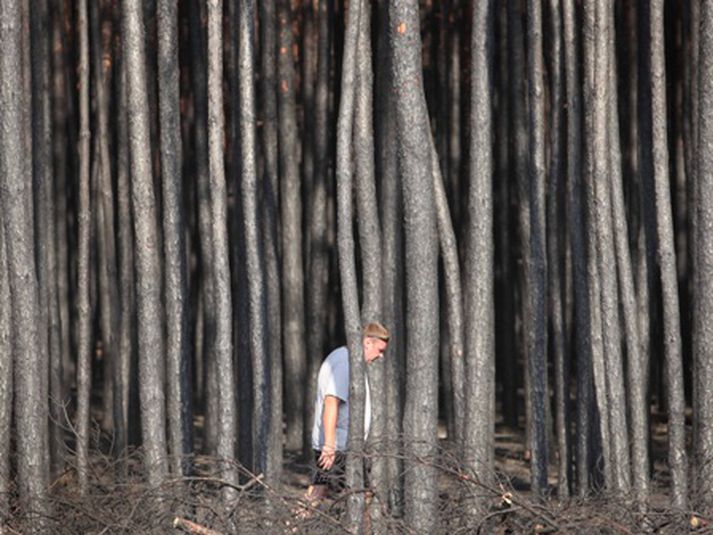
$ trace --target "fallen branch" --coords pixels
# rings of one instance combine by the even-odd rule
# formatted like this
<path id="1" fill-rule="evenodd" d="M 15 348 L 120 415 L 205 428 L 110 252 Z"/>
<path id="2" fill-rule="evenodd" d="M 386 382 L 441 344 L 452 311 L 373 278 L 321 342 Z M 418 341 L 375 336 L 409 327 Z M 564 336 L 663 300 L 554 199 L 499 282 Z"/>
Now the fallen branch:
<path id="1" fill-rule="evenodd" d="M 222 533 L 201 525 L 186 519 L 178 517 L 175 517 L 173 524 L 174 528 L 178 529 L 182 529 L 187 532 L 197 535 L 222 535 Z"/>
<path id="2" fill-rule="evenodd" d="M 264 474 L 255 475 L 251 474 L 251 479 L 243 485 L 236 485 L 223 479 L 207 476 L 187 476 L 174 480 L 174 482 L 200 482 L 213 483 L 223 487 L 228 487 L 240 492 L 244 492 L 259 483 L 261 483 L 264 478 Z"/>

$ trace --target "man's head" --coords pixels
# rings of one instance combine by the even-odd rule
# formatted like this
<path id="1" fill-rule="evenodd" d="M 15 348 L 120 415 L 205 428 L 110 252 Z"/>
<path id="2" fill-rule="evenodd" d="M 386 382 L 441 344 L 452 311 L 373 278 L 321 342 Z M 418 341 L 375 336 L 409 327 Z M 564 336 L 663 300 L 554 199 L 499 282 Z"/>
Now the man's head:
<path id="1" fill-rule="evenodd" d="M 390 335 L 388 329 L 378 322 L 374 322 L 364 326 L 363 331 L 363 348 L 365 361 L 369 363 L 383 356 L 383 353 L 387 347 Z"/>

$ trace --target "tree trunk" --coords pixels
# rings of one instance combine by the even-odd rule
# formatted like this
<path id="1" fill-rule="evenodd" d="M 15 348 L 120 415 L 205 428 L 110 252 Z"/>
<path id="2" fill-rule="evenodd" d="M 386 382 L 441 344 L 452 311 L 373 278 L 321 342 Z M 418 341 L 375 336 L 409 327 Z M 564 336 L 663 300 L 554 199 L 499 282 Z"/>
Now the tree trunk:
<path id="1" fill-rule="evenodd" d="M 228 19 L 224 24 L 224 52 L 225 56 L 224 67 L 228 82 L 225 110 L 229 112 L 226 137 L 226 163 L 229 201 L 228 206 L 230 233 L 231 277 L 233 304 L 233 327 L 234 361 L 237 393 L 238 461 L 243 462 L 241 454 L 245 452 L 247 469 L 258 473 L 256 466 L 260 461 L 252 455 L 258 438 L 254 430 L 262 424 L 253 421 L 254 414 L 263 410 L 264 403 L 256 407 L 253 379 L 255 373 L 261 372 L 253 369 L 253 354 L 251 347 L 250 305 L 248 283 L 245 218 L 243 207 L 242 176 L 243 157 L 241 143 L 241 124 L 242 106 L 254 106 L 254 103 L 243 102 L 240 91 L 242 73 L 239 69 L 239 58 L 241 13 L 237 2 L 228 2 L 224 16 Z M 264 460 L 264 451 L 254 450 Z M 255 158 L 249 152 L 246 158 Z"/>
<path id="2" fill-rule="evenodd" d="M 601 309 L 605 388 L 600 395 L 606 397 L 611 447 L 610 462 L 612 470 L 612 489 L 625 496 L 630 490 L 630 468 L 627 431 L 626 404 L 624 389 L 616 264 L 610 260 L 616 258 L 615 253 L 611 213 L 611 164 L 610 160 L 611 134 L 607 115 L 609 97 L 608 80 L 610 70 L 615 68 L 615 64 L 609 65 L 608 34 L 613 31 L 607 9 L 612 7 L 607 3 L 602 2 L 597 5 L 594 51 L 594 71 L 595 89 L 592 96 L 592 165 L 593 171 L 592 180 L 594 185 L 598 259 L 600 283 Z M 601 89 L 600 79 L 606 82 Z"/>
<path id="3" fill-rule="evenodd" d="M 627 126 L 621 131 L 624 136 L 622 144 L 622 176 L 618 178 L 614 174 L 612 188 L 614 216 L 622 303 L 625 322 L 635 319 L 635 325 L 625 325 L 627 341 L 628 409 L 630 415 L 632 468 L 632 484 L 636 499 L 640 504 L 644 502 L 649 492 L 649 430 L 648 370 L 650 366 L 650 358 L 648 348 L 648 297 L 646 277 L 646 256 L 639 251 L 641 228 L 641 214 L 640 197 L 635 189 L 643 183 L 640 168 L 639 126 L 638 41 L 638 12 L 634 2 L 627 2 L 624 7 L 626 32 L 624 37 L 627 47 L 622 72 L 628 73 L 623 81 L 625 100 L 621 122 Z M 610 100 L 610 113 L 616 114 L 618 106 Z M 629 297 L 628 281 L 631 276 L 634 295 Z M 626 274 L 627 256 L 630 267 L 631 275 Z M 629 223 L 625 220 L 628 200 Z M 623 177 L 632 177 L 626 183 Z M 612 87 L 616 81 L 610 80 Z M 624 237 L 619 232 L 627 232 Z"/>
<path id="4" fill-rule="evenodd" d="M 318 62 L 316 20 L 315 9 L 316 3 L 312 0 L 301 0 L 299 7 L 300 30 L 298 32 L 300 39 L 300 55 L 298 61 L 301 69 L 299 75 L 299 90 L 302 106 L 300 117 L 301 143 L 301 157 L 300 178 L 304 199 L 308 198 L 311 192 L 315 169 L 315 141 L 316 133 L 312 127 L 314 116 L 317 62 Z M 309 234 L 305 233 L 303 237 L 304 257 L 304 270 L 307 271 L 308 267 L 310 246 Z M 306 211 L 304 216 L 305 222 L 304 228 L 309 229 L 310 212 Z M 306 399 L 303 413 L 311 412 Z M 305 361 L 305 371 L 308 365 Z"/>
<path id="5" fill-rule="evenodd" d="M 688 47 L 690 52 L 687 57 L 689 68 L 687 79 L 688 85 L 684 102 L 688 104 L 687 109 L 688 139 L 684 140 L 685 147 L 689 155 L 686 173 L 689 178 L 688 185 L 689 204 L 692 206 L 696 201 L 698 188 L 697 183 L 699 160 L 698 146 L 699 134 L 699 98 L 700 54 L 701 3 L 692 3 L 687 13 L 689 17 L 688 34 L 689 38 Z M 697 234 L 695 225 L 697 219 L 694 211 L 689 208 L 688 231 L 690 263 L 692 274 L 689 278 L 689 292 L 693 293 L 696 288 L 695 283 L 695 262 L 697 246 L 696 239 Z"/>
<path id="6" fill-rule="evenodd" d="M 304 403 L 303 387 L 306 371 L 304 312 L 304 285 L 302 253 L 302 217 L 296 113 L 296 86 L 292 51 L 294 39 L 292 31 L 292 19 L 290 0 L 277 0 L 277 19 L 279 36 L 277 73 L 278 77 L 278 120 L 282 261 L 283 346 L 285 371 L 290 380 L 285 386 L 286 429 L 286 446 L 290 449 L 297 449 L 301 446 Z"/>
<path id="7" fill-rule="evenodd" d="M 78 223 L 77 254 L 77 302 L 76 306 L 77 324 L 77 410 L 76 414 L 77 446 L 77 468 L 79 480 L 80 493 L 85 494 L 88 488 L 88 458 L 92 354 L 93 350 L 92 333 L 92 313 L 90 295 L 90 258 L 91 224 L 92 218 L 90 194 L 90 170 L 89 91 L 89 56 L 87 3 L 82 0 L 77 5 L 79 41 L 79 116 L 80 120 L 78 153 L 79 153 L 78 203 L 77 216 Z"/>
<path id="8" fill-rule="evenodd" d="M 556 0 L 549 0 L 548 9 L 552 42 L 550 96 L 551 102 L 550 115 L 551 119 L 550 136 L 550 164 L 547 183 L 547 252 L 548 274 L 548 307 L 551 320 L 552 350 L 554 365 L 556 429 L 558 456 L 558 497 L 565 498 L 569 496 L 571 477 L 570 432 L 571 426 L 569 406 L 569 354 L 566 342 L 566 327 L 565 323 L 563 251 L 561 238 L 564 234 L 560 225 L 563 220 L 562 213 L 560 209 L 563 185 L 564 155 L 562 105 L 563 86 L 562 81 L 562 63 L 560 2 Z"/>
<path id="9" fill-rule="evenodd" d="M 362 528 L 364 505 L 364 496 L 361 491 L 364 483 L 363 465 L 360 455 L 364 448 L 365 372 L 362 342 L 357 281 L 352 207 L 353 201 L 352 145 L 354 133 L 354 123 L 357 69 L 357 57 L 364 6 L 364 2 L 358 0 L 350 6 L 344 45 L 344 55 L 342 67 L 341 90 L 337 131 L 337 186 L 339 271 L 341 283 L 344 326 L 349 352 L 349 423 L 347 449 L 352 453 L 347 457 L 346 476 L 346 486 L 353 491 L 347 499 L 347 525 L 350 532 L 361 532 Z"/>
<path id="10" fill-rule="evenodd" d="M 450 374 L 443 378 L 450 383 L 453 400 L 452 406 L 455 436 L 448 436 L 459 447 L 463 446 L 466 409 L 464 346 L 464 332 L 463 305 L 461 275 L 458 251 L 458 245 L 450 212 L 442 175 L 438 163 L 438 155 L 432 146 L 432 171 L 440 251 L 443 261 L 447 303 L 446 307 L 449 342 L 448 346 L 450 365 Z"/>
<path id="11" fill-rule="evenodd" d="M 697 182 L 699 158 L 698 148 L 699 94 L 698 96 L 701 7 L 701 3 L 691 3 L 689 9 L 685 11 L 686 23 L 684 42 L 687 48 L 685 77 L 684 112 L 686 116 L 684 120 L 684 149 L 686 153 L 686 173 L 688 178 L 687 189 L 687 202 L 689 206 L 687 223 L 689 275 L 685 288 L 687 293 L 691 311 L 689 319 L 691 330 L 691 374 L 693 378 L 697 377 L 695 352 L 693 345 L 695 327 L 693 323 L 695 314 L 695 303 L 698 286 L 696 282 L 697 272 L 696 262 L 698 245 L 696 241 L 697 233 L 696 227 L 697 217 L 695 207 L 698 197 L 698 186 Z M 691 386 L 692 406 L 696 408 L 697 382 L 694 378 Z M 697 419 L 693 417 L 693 436 L 697 435 Z M 694 446 L 693 455 L 696 455 Z M 696 489 L 696 484 L 692 483 Z"/>
<path id="12" fill-rule="evenodd" d="M 406 342 L 408 354 L 404 416 L 404 451 L 407 463 L 411 465 L 405 476 L 405 516 L 411 529 L 426 532 L 431 531 L 438 525 L 436 473 L 427 463 L 436 453 L 438 402 L 438 330 L 437 231 L 432 176 L 430 172 L 430 153 L 422 149 L 432 144 L 428 115 L 423 87 L 418 2 L 406 0 L 394 0 L 390 5 L 390 44 L 392 55 L 392 71 L 395 91 L 394 104 L 399 139 L 400 175 L 402 180 L 404 207 L 406 286 Z"/>
<path id="13" fill-rule="evenodd" d="M 697 214 L 696 227 L 696 297 L 694 301 L 694 332 L 695 392 L 693 412 L 695 420 L 694 451 L 696 464 L 699 468 L 696 492 L 697 506 L 710 513 L 713 496 L 713 391 L 710 387 L 713 376 L 713 325 L 709 316 L 713 308 L 713 2 L 703 2 L 701 8 L 700 44 L 698 80 L 699 110 L 698 166 L 697 187 L 699 194 L 695 208 Z"/>
<path id="14" fill-rule="evenodd" d="M 280 438 L 272 441 L 272 452 L 268 461 L 271 465 L 275 466 L 282 461 L 283 435 L 283 398 L 282 323 L 274 319 L 281 317 L 281 281 L 280 277 L 278 223 L 279 198 L 277 142 L 276 59 L 274 0 L 260 1 L 260 33 L 261 51 L 260 55 L 261 77 L 262 116 L 263 120 L 262 135 L 262 144 L 264 171 L 261 185 L 263 216 L 261 221 L 265 260 L 265 281 L 267 297 L 267 341 L 270 361 L 271 407 L 271 436 Z"/>
<path id="15" fill-rule="evenodd" d="M 3 131 L 0 142 L 0 204 L 7 260 L 1 264 L 7 267 L 12 318 L 12 354 L 14 358 L 14 404 L 17 481 L 20 498 L 32 513 L 32 531 L 42 532 L 49 510 L 46 501 L 48 480 L 47 393 L 43 389 L 47 369 L 43 367 L 41 336 L 47 335 L 40 331 L 41 317 L 33 242 L 31 158 L 27 158 L 26 136 L 30 127 L 30 104 L 23 82 L 23 75 L 30 76 L 23 68 L 23 6 L 21 2 L 1 1 L 0 6 L 0 43 L 3 53 L 0 57 L 0 121 Z"/>
<path id="16" fill-rule="evenodd" d="M 611 135 L 609 142 L 612 219 L 616 252 L 616 263 L 618 272 L 619 290 L 625 335 L 627 373 L 626 388 L 629 444 L 631 445 L 631 478 L 635 497 L 639 504 L 643 504 L 648 496 L 649 479 L 648 430 L 648 410 L 647 391 L 645 382 L 648 359 L 641 352 L 634 280 L 629 243 L 629 235 L 624 198 L 622 175 L 622 161 L 617 92 L 617 72 L 615 58 L 613 9 L 609 13 L 608 50 L 610 66 L 607 70 L 609 87 L 607 132 Z"/>
<path id="17" fill-rule="evenodd" d="M 360 9 L 356 56 L 354 129 L 353 135 L 356 182 L 355 186 L 359 239 L 359 249 L 361 253 L 362 293 L 361 325 L 376 321 L 382 322 L 383 295 L 382 250 L 375 177 L 373 117 L 373 83 L 371 29 L 371 9 L 365 1 Z M 388 428 L 385 408 L 382 403 L 373 403 L 371 409 L 371 423 L 369 441 L 369 453 L 372 464 L 378 461 L 381 469 L 385 468 L 385 460 L 381 455 Z M 369 389 L 380 398 L 385 391 L 385 364 L 382 358 L 370 364 L 365 371 L 368 375 Z M 370 507 L 370 518 L 376 531 L 385 529 L 381 514 L 383 510 L 382 504 L 389 504 L 380 481 L 381 493 L 376 496 L 377 503 Z"/>
<path id="18" fill-rule="evenodd" d="M 373 95 L 372 53 L 371 46 L 371 11 L 367 3 L 359 16 L 360 20 L 355 71 L 355 109 L 353 141 L 354 145 L 354 161 L 356 177 L 356 198 L 362 270 L 362 324 L 381 320 L 381 309 L 382 281 L 380 259 L 381 243 L 381 233 L 376 201 L 376 190 L 374 166 L 373 113 L 372 107 Z M 372 369 L 382 369 L 377 361 Z"/>
<path id="19" fill-rule="evenodd" d="M 657 377 L 656 369 L 662 359 L 662 344 L 656 343 L 656 333 L 661 331 L 660 318 L 660 300 L 655 298 L 658 293 L 656 277 L 657 270 L 656 261 L 656 227 L 654 173 L 652 147 L 652 123 L 651 38 L 649 26 L 650 10 L 645 3 L 638 3 L 637 8 L 638 55 L 637 90 L 638 98 L 637 115 L 639 119 L 639 132 L 638 149 L 639 173 L 635 176 L 637 180 L 635 192 L 638 213 L 635 213 L 638 225 L 636 230 L 637 248 L 636 252 L 638 317 L 639 316 L 641 349 L 642 353 L 650 355 L 651 366 L 646 370 L 647 374 L 645 384 L 650 390 L 655 385 L 650 376 Z"/>
<path id="20" fill-rule="evenodd" d="M 451 27 L 449 31 L 448 74 L 449 74 L 448 87 L 449 92 L 448 99 L 449 106 L 448 115 L 448 132 L 443 135 L 448 135 L 448 163 L 446 167 L 447 171 L 444 175 L 446 182 L 446 189 L 450 203 L 453 220 L 458 230 L 461 220 L 461 202 L 456 201 L 461 184 L 462 164 L 462 132 L 461 123 L 462 119 L 461 106 L 462 93 L 461 80 L 461 49 L 464 32 L 460 25 L 456 23 L 462 15 L 462 0 L 456 0 L 450 11 L 451 17 Z"/>
<path id="21" fill-rule="evenodd" d="M 327 242 L 327 187 L 330 180 L 331 133 L 329 100 L 332 38 L 333 30 L 329 15 L 333 7 L 333 0 L 320 0 L 318 6 L 318 21 L 317 68 L 314 110 L 315 160 L 314 173 L 309 194 L 308 222 L 309 246 L 306 306 L 307 377 L 305 395 L 305 418 L 303 426 L 303 453 L 306 459 L 312 450 L 313 404 L 316 397 L 317 376 L 323 358 L 326 326 L 326 309 L 329 274 L 329 254 Z M 375 433 L 378 427 L 376 414 L 374 414 Z"/>
<path id="22" fill-rule="evenodd" d="M 192 404 L 189 380 L 190 372 L 188 290 L 183 202 L 182 171 L 182 152 L 179 92 L 178 11 L 176 3 L 169 0 L 159 0 L 157 8 L 159 117 L 162 197 L 163 201 L 163 243 L 165 264 L 164 301 L 166 312 L 166 382 L 169 450 L 171 457 L 171 472 L 178 476 L 183 475 L 186 467 L 184 457 L 192 452 Z"/>
<path id="23" fill-rule="evenodd" d="M 542 23 L 541 4 L 536 0 L 529 0 L 528 7 L 527 43 L 528 47 L 529 145 L 530 159 L 528 169 L 530 201 L 530 218 L 531 232 L 530 243 L 522 245 L 531 247 L 532 264 L 529 269 L 531 274 L 530 311 L 533 315 L 530 342 L 528 375 L 529 373 L 532 411 L 528 423 L 530 434 L 532 485 L 534 491 L 543 496 L 547 488 L 547 470 L 549 458 L 548 436 L 547 323 L 547 302 L 546 293 L 547 277 L 545 203 L 545 131 L 542 44 Z"/>
<path id="24" fill-rule="evenodd" d="M 258 192 L 256 150 L 254 64 L 254 5 L 252 0 L 244 0 L 239 6 L 239 22 L 238 67 L 241 74 L 239 82 L 240 136 L 241 170 L 240 174 L 243 221 L 245 240 L 249 324 L 250 328 L 249 344 L 253 373 L 253 440 L 256 457 L 255 470 L 259 473 L 264 473 L 268 482 L 274 484 L 279 482 L 281 470 L 282 438 L 281 433 L 271 434 L 274 409 L 281 410 L 280 406 L 272 407 L 271 389 L 272 373 L 267 341 L 268 330 L 267 325 L 264 274 L 264 258 L 260 240 L 261 223 L 258 214 Z"/>
<path id="25" fill-rule="evenodd" d="M 223 74 L 223 41 L 222 22 L 223 0 L 208 0 L 208 138 L 211 216 L 211 248 L 213 259 L 210 281 L 215 299 L 215 319 L 214 332 L 215 368 L 217 375 L 218 415 L 217 454 L 226 472 L 225 479 L 233 484 L 237 483 L 237 475 L 232 463 L 235 454 L 236 424 L 236 410 L 233 360 L 231 280 L 229 262 L 229 245 L 227 215 L 227 192 L 225 176 L 223 147 L 224 133 L 223 92 L 222 88 Z M 234 490 L 224 492 L 225 505 L 234 497 Z"/>
<path id="26" fill-rule="evenodd" d="M 610 435 L 609 412 L 607 404 L 606 375 L 604 356 L 601 309 L 601 283 L 599 271 L 599 228 L 597 217 L 595 158 L 596 135 L 600 137 L 605 134 L 602 123 L 597 131 L 595 128 L 597 75 L 601 73 L 601 69 L 597 72 L 596 62 L 597 56 L 596 37 L 599 30 L 597 26 L 597 4 L 593 2 L 584 5 L 584 40 L 583 44 L 584 66 L 584 121 L 585 131 L 594 133 L 587 141 L 585 156 L 586 198 L 587 267 L 589 310 L 589 326 L 591 359 L 603 457 L 605 482 L 608 488 L 614 489 L 614 465 L 612 461 Z M 599 139 L 598 144 L 604 147 L 604 142 Z"/>
<path id="27" fill-rule="evenodd" d="M 200 346 L 196 346 L 196 360 L 201 362 L 203 373 L 199 380 L 202 384 L 204 419 L 204 435 L 203 450 L 210 455 L 216 455 L 218 431 L 218 406 L 216 360 L 215 349 L 216 297 L 211 283 L 213 264 L 211 229 L 211 191 L 209 181 L 207 127 L 207 94 L 206 46 L 203 25 L 204 21 L 202 3 L 198 0 L 188 0 L 190 36 L 190 63 L 193 85 L 194 133 L 194 150 L 198 220 L 198 232 L 200 260 L 199 265 L 200 274 L 199 281 L 202 304 L 202 318 L 196 321 L 196 330 L 201 333 Z M 198 331 L 198 325 L 202 325 L 202 330 Z"/>
<path id="28" fill-rule="evenodd" d="M 517 427 L 517 410 L 518 396 L 517 389 L 518 367 L 516 360 L 515 295 L 512 285 L 515 274 L 514 251 L 516 241 L 511 229 L 511 212 L 510 207 L 514 172 L 510 163 L 513 120 L 511 107 L 512 103 L 509 98 L 510 84 L 509 70 L 511 69 L 508 51 L 512 37 L 508 35 L 507 2 L 500 2 L 497 8 L 498 26 L 499 35 L 498 39 L 497 78 L 497 92 L 494 96 L 498 99 L 495 130 L 497 153 L 497 177 L 494 204 L 502 208 L 494 211 L 495 253 L 495 281 L 496 363 L 499 367 L 495 374 L 501 373 L 502 394 L 501 398 L 503 419 L 504 423 L 512 428 Z M 451 112 L 454 121 L 456 112 Z"/>
<path id="29" fill-rule="evenodd" d="M 396 127 L 393 106 L 393 80 L 391 72 L 392 59 L 388 39 L 389 24 L 388 1 L 379 4 L 375 93 L 381 96 L 375 102 L 375 160 L 376 174 L 380 180 L 379 199 L 383 225 L 382 230 L 383 309 L 385 322 L 392 334 L 384 361 L 384 419 L 389 422 L 391 432 L 385 438 L 384 451 L 388 456 L 384 462 L 379 458 L 375 459 L 370 476 L 376 494 L 388 502 L 394 515 L 401 515 L 403 504 L 403 463 L 400 455 L 403 389 L 405 347 L 403 297 L 404 293 L 402 208 L 400 179 L 398 175 Z M 373 407 L 374 422 L 378 419 L 377 408 Z"/>
<path id="30" fill-rule="evenodd" d="M 0 311 L 0 423 L 3 429 L 10 430 L 12 426 L 13 374 L 12 313 L 11 306 L 1 306 Z M 0 514 L 6 519 L 10 513 L 9 506 L 9 497 L 12 490 L 11 460 L 11 433 L 5 431 L 0 438 Z M 4 234 L 0 224 L 0 302 L 10 304 L 11 299 L 9 275 Z"/>
<path id="31" fill-rule="evenodd" d="M 492 172 L 494 167 L 492 149 L 492 97 L 490 91 L 493 73 L 494 27 L 494 2 L 479 2 L 473 12 L 470 125 L 470 180 L 468 211 L 471 215 L 467 232 L 464 294 L 465 342 L 465 411 L 463 451 L 465 465 L 479 481 L 491 482 L 494 459 L 495 388 L 494 305 L 494 257 Z M 468 505 L 473 515 L 485 510 L 485 501 L 481 500 Z"/>
<path id="32" fill-rule="evenodd" d="M 573 0 L 564 0 L 562 8 L 565 60 L 565 79 L 567 99 L 567 218 L 569 234 L 569 242 L 572 253 L 572 287 L 574 295 L 574 333 L 575 345 L 574 350 L 577 356 L 577 485 L 580 498 L 589 490 L 589 460 L 588 452 L 591 434 L 589 416 L 592 399 L 591 341 L 588 323 L 590 305 L 587 290 L 587 273 L 582 202 L 583 197 L 582 180 L 582 112 L 580 88 L 578 43 L 576 31 L 575 8 Z"/>
<path id="33" fill-rule="evenodd" d="M 56 402 L 50 404 L 50 414 L 54 422 L 64 422 L 63 405 L 68 396 L 71 380 L 74 375 L 70 365 L 70 334 L 68 244 L 67 215 L 68 185 L 68 128 L 69 104 L 67 96 L 67 82 L 65 70 L 64 39 L 62 22 L 63 18 L 63 5 L 55 5 L 56 0 L 52 4 L 55 14 L 52 21 L 52 54 L 53 84 L 52 91 L 54 174 L 52 195 L 55 201 L 55 212 L 52 221 L 56 246 L 57 266 L 55 281 L 57 286 L 58 318 L 60 329 L 60 352 L 51 364 L 50 379 L 50 398 Z M 57 461 L 64 453 L 64 442 L 59 425 L 50 427 L 51 435 L 51 457 Z M 52 467 L 60 470 L 60 462 Z"/>
<path id="34" fill-rule="evenodd" d="M 102 359 L 103 373 L 102 392 L 103 414 L 101 425 L 104 430 L 113 431 L 113 393 L 112 382 L 114 361 L 117 356 L 117 339 L 119 320 L 114 214 L 108 123 L 109 101 L 107 93 L 110 77 L 103 61 L 103 47 L 100 7 L 98 3 L 91 3 L 89 14 L 89 24 L 92 73 L 92 82 L 95 88 L 97 134 L 94 138 L 95 172 L 98 178 L 97 191 L 98 200 L 95 219 L 98 255 L 99 310 L 102 339 Z"/>
<path id="35" fill-rule="evenodd" d="M 33 139 L 33 179 L 35 190 L 35 222 L 39 276 L 41 308 L 47 330 L 45 355 L 49 372 L 48 377 L 50 441 L 50 464 L 52 475 L 56 475 L 62 462 L 63 446 L 60 435 L 61 374 L 61 331 L 59 311 L 58 286 L 57 244 L 53 230 L 55 213 L 52 117 L 51 100 L 51 44 L 52 40 L 48 0 L 42 0 L 31 4 L 32 59 Z"/>
<path id="36" fill-rule="evenodd" d="M 530 245 L 531 233 L 530 202 L 528 192 L 527 161 L 527 98 L 525 90 L 526 71 L 525 62 L 525 45 L 523 39 L 525 32 L 521 18 L 519 0 L 509 0 L 508 5 L 509 77 L 511 81 L 508 98 L 510 107 L 510 152 L 513 163 L 514 180 L 517 185 L 517 212 L 519 247 L 519 267 L 516 277 L 519 294 L 519 309 L 517 313 L 521 325 L 516 337 L 517 342 L 516 347 L 517 357 L 521 357 L 525 371 L 529 361 L 529 337 L 533 330 L 533 314 L 530 308 L 530 295 L 532 283 L 529 268 L 532 262 Z M 525 414 L 526 422 L 531 419 L 531 403 L 529 373 L 523 373 Z M 526 454 L 530 454 L 530 427 L 526 425 Z"/>
<path id="37" fill-rule="evenodd" d="M 651 101 L 653 166 L 656 202 L 656 223 L 658 243 L 658 257 L 662 284 L 665 375 L 668 411 L 669 457 L 672 479 L 672 494 L 674 505 L 681 510 L 686 510 L 688 495 L 687 473 L 688 469 L 685 445 L 685 406 L 681 346 L 680 317 L 671 201 L 666 124 L 666 75 L 665 70 L 663 4 L 662 0 L 658 0 L 650 4 L 651 66 Z"/>
<path id="38" fill-rule="evenodd" d="M 143 14 L 139 2 L 129 1 L 123 5 L 122 34 L 126 64 L 127 114 L 131 119 L 128 123 L 129 148 L 131 167 L 131 204 L 134 217 L 134 236 L 138 345 L 138 369 L 142 439 L 145 452 L 144 462 L 149 485 L 158 486 L 167 475 L 166 457 L 165 408 L 162 324 L 162 311 L 160 289 L 161 272 L 157 223 L 158 219 L 151 162 L 149 119 L 149 110 L 146 91 L 145 52 Z"/>
<path id="39" fill-rule="evenodd" d="M 121 459 L 127 449 L 130 437 L 130 399 L 132 391 L 130 384 L 136 356 L 134 349 L 135 345 L 135 289 L 132 225 L 133 218 L 130 203 L 129 151 L 126 78 L 126 64 L 124 55 L 116 55 L 116 69 L 118 82 L 117 127 L 117 164 L 117 210 L 119 220 L 124 223 L 117 228 L 120 292 L 119 298 L 121 309 L 119 324 L 119 342 L 113 377 L 114 385 L 114 417 L 117 457 Z M 123 475 L 127 475 L 128 464 L 120 461 L 119 470 Z"/>

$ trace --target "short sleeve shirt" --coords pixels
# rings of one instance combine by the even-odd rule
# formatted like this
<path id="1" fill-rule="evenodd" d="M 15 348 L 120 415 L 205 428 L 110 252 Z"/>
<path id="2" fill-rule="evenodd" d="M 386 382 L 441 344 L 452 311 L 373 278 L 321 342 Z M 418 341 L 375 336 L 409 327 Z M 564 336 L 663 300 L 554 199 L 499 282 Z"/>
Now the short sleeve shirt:
<path id="1" fill-rule="evenodd" d="M 341 452 L 346 450 L 349 423 L 349 355 L 347 347 L 343 346 L 331 352 L 323 362 L 318 375 L 317 392 L 314 409 L 314 423 L 312 433 L 312 445 L 314 449 L 321 450 L 324 444 L 324 432 L 322 418 L 325 397 L 330 395 L 340 399 L 337 422 L 336 437 L 336 449 Z M 370 425 L 371 413 L 370 393 L 368 379 L 365 375 L 365 418 L 364 423 L 365 437 L 368 436 Z"/>

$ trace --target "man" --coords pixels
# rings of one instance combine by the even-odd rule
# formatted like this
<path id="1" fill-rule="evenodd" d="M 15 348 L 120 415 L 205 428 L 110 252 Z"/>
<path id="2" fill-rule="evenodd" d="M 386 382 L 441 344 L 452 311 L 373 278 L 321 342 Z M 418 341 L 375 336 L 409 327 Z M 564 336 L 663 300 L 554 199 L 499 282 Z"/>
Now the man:
<path id="1" fill-rule="evenodd" d="M 349 423 L 349 355 L 347 347 L 343 346 L 331 352 L 324 361 L 318 375 L 317 395 L 314 408 L 314 423 L 312 435 L 312 442 L 317 466 L 315 474 L 306 496 L 312 500 L 318 500 L 327 496 L 330 490 L 341 490 L 344 486 L 347 438 Z M 363 329 L 363 347 L 364 359 L 368 364 L 383 356 L 390 337 L 389 331 L 380 323 L 369 323 Z M 368 436 L 371 418 L 371 405 L 368 378 L 365 376 L 365 437 Z"/>

